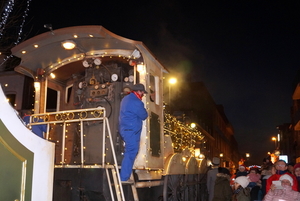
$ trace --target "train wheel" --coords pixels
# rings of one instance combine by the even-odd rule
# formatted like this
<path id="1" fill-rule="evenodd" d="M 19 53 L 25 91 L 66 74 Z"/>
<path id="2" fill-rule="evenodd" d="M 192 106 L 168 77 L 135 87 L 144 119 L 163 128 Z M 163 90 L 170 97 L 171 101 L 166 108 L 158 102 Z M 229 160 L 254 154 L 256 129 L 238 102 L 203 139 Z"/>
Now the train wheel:
<path id="1" fill-rule="evenodd" d="M 184 201 L 184 193 L 185 189 L 184 180 L 184 175 L 166 175 L 164 179 L 163 197 L 163 201 Z"/>
<path id="2" fill-rule="evenodd" d="M 198 200 L 199 192 L 199 186 L 197 174 L 191 174 L 189 175 L 185 175 L 185 186 L 186 184 L 185 192 L 185 196 L 186 200 L 190 201 L 194 201 Z"/>

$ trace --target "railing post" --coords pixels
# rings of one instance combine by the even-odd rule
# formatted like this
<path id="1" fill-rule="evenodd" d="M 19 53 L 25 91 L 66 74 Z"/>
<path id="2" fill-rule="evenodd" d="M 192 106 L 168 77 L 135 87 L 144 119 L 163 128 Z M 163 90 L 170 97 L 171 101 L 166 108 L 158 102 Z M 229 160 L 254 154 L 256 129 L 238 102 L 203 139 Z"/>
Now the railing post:
<path id="1" fill-rule="evenodd" d="M 62 162 L 61 160 L 62 164 L 63 166 L 65 162 L 64 160 L 66 159 L 64 159 L 65 155 L 65 134 L 66 128 L 66 124 L 64 121 L 63 125 L 63 129 L 62 142 L 62 152 L 61 157 L 62 155 Z"/>
<path id="2" fill-rule="evenodd" d="M 80 120 L 80 136 L 81 140 L 80 138 L 81 146 L 80 145 L 81 153 L 81 167 L 85 166 L 84 165 L 84 153 L 82 152 L 84 152 L 83 137 L 83 122 L 84 121 Z"/>

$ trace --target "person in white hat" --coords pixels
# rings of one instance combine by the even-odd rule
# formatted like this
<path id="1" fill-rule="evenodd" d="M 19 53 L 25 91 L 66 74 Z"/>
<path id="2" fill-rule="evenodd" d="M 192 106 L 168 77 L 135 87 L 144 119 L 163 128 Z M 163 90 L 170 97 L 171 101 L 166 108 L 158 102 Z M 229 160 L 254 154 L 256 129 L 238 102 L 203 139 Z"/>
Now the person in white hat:
<path id="1" fill-rule="evenodd" d="M 213 157 L 212 162 L 212 169 L 208 171 L 207 176 L 207 188 L 209 196 L 209 201 L 213 201 L 212 200 L 214 196 L 214 189 L 216 178 L 217 172 L 218 174 L 218 169 L 220 162 L 220 158 L 216 157 Z"/>
<path id="2" fill-rule="evenodd" d="M 283 201 L 293 201 L 300 200 L 300 193 L 292 189 L 293 183 L 294 182 L 292 177 L 287 174 L 283 174 L 279 179 L 280 185 L 272 185 L 271 188 L 265 196 L 263 200 L 264 201 L 282 200 Z"/>
<path id="3" fill-rule="evenodd" d="M 250 181 L 247 176 L 240 176 L 235 179 L 234 188 L 235 189 L 233 193 L 232 201 L 250 201 L 251 198 L 250 193 L 250 189 L 251 188 L 247 187 Z"/>

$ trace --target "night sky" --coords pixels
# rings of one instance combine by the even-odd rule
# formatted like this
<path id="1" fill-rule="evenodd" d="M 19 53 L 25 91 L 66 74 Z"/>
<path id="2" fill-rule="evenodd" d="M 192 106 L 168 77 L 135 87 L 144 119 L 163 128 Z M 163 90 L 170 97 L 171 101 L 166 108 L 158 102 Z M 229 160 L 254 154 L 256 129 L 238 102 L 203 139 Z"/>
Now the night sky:
<path id="1" fill-rule="evenodd" d="M 260 165 L 267 152 L 274 150 L 274 143 L 270 139 L 277 134 L 276 126 L 290 122 L 290 108 L 292 104 L 293 82 L 299 66 L 300 28 L 300 2 L 294 1 L 248 1 L 191 1 L 169 0 L 137 1 L 105 1 L 79 0 L 75 1 L 65 0 L 60 1 L 46 0 L 32 0 L 24 30 L 27 38 L 48 31 L 42 25 L 51 23 L 54 30 L 63 27 L 83 25 L 101 25 L 115 34 L 131 39 L 141 41 L 149 48 L 163 65 L 170 70 L 172 75 L 177 76 L 182 80 L 203 81 L 216 103 L 224 106 L 227 117 L 235 129 L 235 136 L 239 144 L 240 153 L 250 152 L 251 160 Z"/>

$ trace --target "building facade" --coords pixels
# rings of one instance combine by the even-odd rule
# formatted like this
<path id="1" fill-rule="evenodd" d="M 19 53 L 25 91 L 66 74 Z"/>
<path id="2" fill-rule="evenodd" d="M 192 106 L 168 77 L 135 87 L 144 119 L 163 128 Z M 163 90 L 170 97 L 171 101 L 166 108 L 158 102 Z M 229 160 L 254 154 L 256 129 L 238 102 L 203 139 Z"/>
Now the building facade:
<path id="1" fill-rule="evenodd" d="M 300 71 L 299 71 L 294 80 L 294 89 L 292 97 L 293 104 L 291 110 L 291 132 L 292 144 L 290 145 L 290 149 L 291 149 L 293 153 L 293 157 L 295 161 L 296 162 L 300 162 Z"/>
<path id="2" fill-rule="evenodd" d="M 225 114 L 223 106 L 216 104 L 205 86 L 203 82 L 185 82 L 183 83 L 177 83 L 181 86 L 176 89 L 178 90 L 173 90 L 173 98 L 171 102 L 175 106 L 170 109 L 172 114 L 183 121 L 186 124 L 196 123 L 197 127 L 206 137 L 205 144 L 200 145 L 203 154 L 209 159 L 211 159 L 216 156 L 221 158 L 222 167 L 228 167 L 234 169 L 238 167 L 238 162 L 240 158 L 237 141 L 235 140 L 233 127 L 230 123 Z"/>

